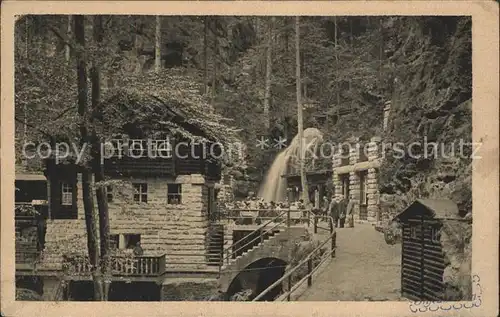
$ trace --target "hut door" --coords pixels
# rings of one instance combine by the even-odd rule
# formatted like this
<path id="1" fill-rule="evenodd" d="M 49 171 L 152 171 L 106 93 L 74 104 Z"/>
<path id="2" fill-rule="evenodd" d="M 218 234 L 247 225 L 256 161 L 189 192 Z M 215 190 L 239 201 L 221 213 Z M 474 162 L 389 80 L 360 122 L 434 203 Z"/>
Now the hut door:
<path id="1" fill-rule="evenodd" d="M 422 300 L 443 300 L 444 285 L 442 280 L 445 266 L 442 251 L 439 234 L 440 225 L 434 220 L 424 220 L 423 223 L 423 260 L 422 258 L 423 266 L 423 278 L 422 282 L 423 296 Z"/>
<path id="2" fill-rule="evenodd" d="M 401 283 L 402 287 L 402 295 L 407 298 L 413 300 L 420 300 L 422 295 L 422 282 L 423 278 L 422 263 L 423 256 L 422 231 L 422 223 L 420 217 L 416 218 L 410 219 L 403 225 L 402 261 L 402 279 Z"/>

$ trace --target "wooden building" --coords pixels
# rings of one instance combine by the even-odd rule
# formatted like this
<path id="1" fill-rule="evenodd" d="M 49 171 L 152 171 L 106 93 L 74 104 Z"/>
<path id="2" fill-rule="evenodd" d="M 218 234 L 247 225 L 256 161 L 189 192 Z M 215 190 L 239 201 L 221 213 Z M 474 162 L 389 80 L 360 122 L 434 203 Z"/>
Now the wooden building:
<path id="1" fill-rule="evenodd" d="M 445 247 L 442 242 L 441 233 L 445 225 L 455 226 L 460 222 L 467 222 L 453 201 L 442 199 L 417 199 L 393 219 L 402 225 L 401 291 L 403 296 L 409 299 L 422 301 L 433 300 L 453 300 L 446 297 L 446 286 L 442 277 L 447 264 L 445 260 Z"/>
<path id="2" fill-rule="evenodd" d="M 223 241 L 219 232 L 213 230 L 211 213 L 215 211 L 215 188 L 221 177 L 221 144 L 227 144 L 227 139 L 218 139 L 219 133 L 225 138 L 229 133 L 221 128 L 219 123 L 200 115 L 203 111 L 208 113 L 206 105 L 183 101 L 185 96 L 168 96 L 164 98 L 121 91 L 106 98 L 102 104 L 103 116 L 99 118 L 102 129 L 113 127 L 105 134 L 115 136 L 106 142 L 112 145 L 113 152 L 104 151 L 102 164 L 106 178 L 106 198 L 108 203 L 111 247 L 113 271 L 110 298 L 124 300 L 121 283 L 125 281 L 159 298 L 162 288 L 158 285 L 170 274 L 180 272 L 217 272 L 218 268 L 212 268 L 213 259 L 219 264 L 217 255 L 221 252 Z M 16 276 L 20 283 L 33 278 L 40 280 L 41 287 L 23 287 L 37 290 L 44 300 L 67 299 L 67 289 L 71 290 L 73 300 L 83 300 L 92 295 L 91 271 L 88 263 L 85 215 L 83 204 L 82 169 L 70 156 L 63 162 L 51 158 L 45 160 L 45 183 L 40 186 L 39 198 L 47 200 L 47 211 L 44 217 L 45 230 L 42 256 L 31 264 L 29 268 L 16 270 Z M 143 251 L 142 255 L 130 258 L 133 250 L 139 243 Z M 61 273 L 69 283 L 65 291 L 61 292 Z M 97 200 L 93 191 L 94 210 L 98 210 Z M 18 244 L 15 252 L 22 252 L 24 247 Z M 20 192 L 15 196 L 25 200 Z"/>

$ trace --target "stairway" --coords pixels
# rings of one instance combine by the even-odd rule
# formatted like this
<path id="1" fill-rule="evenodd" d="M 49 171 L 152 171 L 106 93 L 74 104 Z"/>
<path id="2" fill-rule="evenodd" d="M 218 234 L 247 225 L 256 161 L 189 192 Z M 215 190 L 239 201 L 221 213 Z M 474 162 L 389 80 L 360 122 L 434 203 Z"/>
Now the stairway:
<path id="1" fill-rule="evenodd" d="M 208 229 L 207 236 L 207 251 L 208 255 L 207 258 L 208 266 L 219 266 L 222 259 L 222 255 L 224 246 L 225 236 L 224 232 L 225 232 L 223 224 L 211 224 Z"/>
<path id="2" fill-rule="evenodd" d="M 260 235 L 256 234 L 248 235 L 244 238 L 239 241 L 244 240 L 244 241 L 237 243 L 229 248 L 233 254 L 229 257 L 228 261 L 227 254 L 227 250 L 224 256 L 224 262 L 221 268 L 221 271 L 224 270 L 233 265 L 237 266 L 239 261 L 244 258 L 250 255 L 254 252 L 275 239 L 281 234 L 287 230 L 281 229 L 276 229 L 270 232 L 269 232 L 262 235 L 262 242 L 259 238 L 249 244 L 249 242 Z"/>

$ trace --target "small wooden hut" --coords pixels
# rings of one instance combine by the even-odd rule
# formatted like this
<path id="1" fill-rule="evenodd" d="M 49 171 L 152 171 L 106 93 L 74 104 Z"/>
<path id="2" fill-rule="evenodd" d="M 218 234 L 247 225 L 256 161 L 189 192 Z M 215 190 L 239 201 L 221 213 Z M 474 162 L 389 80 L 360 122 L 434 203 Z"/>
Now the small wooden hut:
<path id="1" fill-rule="evenodd" d="M 460 213 L 458 207 L 452 200 L 442 199 L 417 199 L 393 219 L 399 222 L 402 226 L 401 292 L 403 296 L 409 299 L 422 301 L 429 300 L 449 300 L 443 278 L 443 274 L 447 264 L 445 258 L 445 251 L 440 238 L 442 229 L 444 224 L 456 225 L 460 222 L 468 222 Z"/>

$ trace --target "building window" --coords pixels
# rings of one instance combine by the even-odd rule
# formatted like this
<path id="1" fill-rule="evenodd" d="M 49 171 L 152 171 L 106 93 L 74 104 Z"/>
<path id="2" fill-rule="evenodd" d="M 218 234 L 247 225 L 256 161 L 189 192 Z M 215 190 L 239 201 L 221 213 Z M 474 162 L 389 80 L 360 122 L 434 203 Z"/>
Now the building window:
<path id="1" fill-rule="evenodd" d="M 139 234 L 124 234 L 123 237 L 123 244 L 121 248 L 126 249 L 132 249 L 136 247 L 141 241 L 141 235 Z"/>
<path id="2" fill-rule="evenodd" d="M 343 196 L 347 199 L 349 198 L 349 175 L 347 174 L 341 176 L 342 192 L 341 192 Z"/>
<path id="3" fill-rule="evenodd" d="M 153 157 L 166 158 L 171 158 L 172 156 L 172 146 L 169 140 L 152 140 L 151 143 L 151 149 L 152 155 Z"/>
<path id="4" fill-rule="evenodd" d="M 134 191 L 135 191 L 134 196 L 134 201 L 139 202 L 147 203 L 147 184 L 145 183 L 133 183 Z"/>
<path id="5" fill-rule="evenodd" d="M 113 187 L 111 186 L 107 186 L 106 188 L 107 196 L 107 200 L 108 202 L 112 202 L 113 200 Z"/>
<path id="6" fill-rule="evenodd" d="M 109 237 L 109 246 L 111 250 L 117 249 L 119 246 L 119 235 L 117 234 L 111 234 Z"/>
<path id="7" fill-rule="evenodd" d="M 148 152 L 147 145 L 147 140 L 137 139 L 133 139 L 128 141 L 128 155 L 132 157 L 137 158 L 147 156 L 147 150 Z"/>
<path id="8" fill-rule="evenodd" d="M 72 205 L 73 203 L 73 188 L 72 184 L 66 183 L 62 183 L 62 196 L 61 201 L 62 205 Z"/>
<path id="9" fill-rule="evenodd" d="M 181 204 L 181 185 L 179 184 L 168 184 L 167 200 L 167 204 Z"/>

